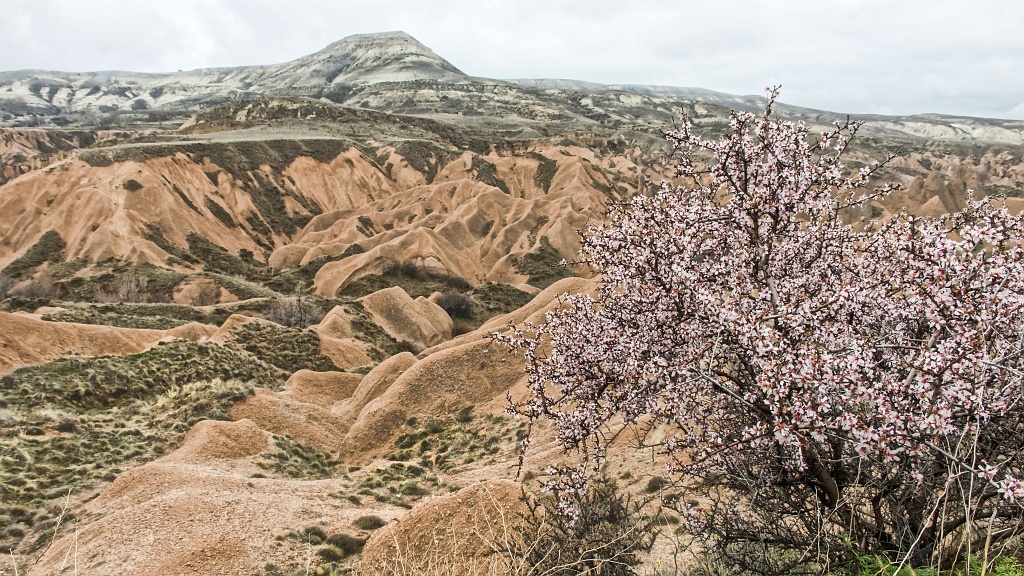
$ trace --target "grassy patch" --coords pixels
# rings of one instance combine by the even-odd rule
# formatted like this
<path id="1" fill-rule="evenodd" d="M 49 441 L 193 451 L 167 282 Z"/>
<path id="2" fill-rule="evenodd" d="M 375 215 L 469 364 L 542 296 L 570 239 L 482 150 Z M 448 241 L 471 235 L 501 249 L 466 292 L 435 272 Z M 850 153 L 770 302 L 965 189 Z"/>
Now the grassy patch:
<path id="1" fill-rule="evenodd" d="M 455 155 L 452 151 L 448 150 L 433 142 L 418 140 L 406 140 L 396 145 L 396 153 L 403 157 L 409 164 L 413 168 L 425 176 L 427 183 L 432 183 L 439 169 L 452 160 Z"/>
<path id="2" fill-rule="evenodd" d="M 296 441 L 287 436 L 273 436 L 276 448 L 274 451 L 264 454 L 257 465 L 266 470 L 275 472 L 285 477 L 294 479 L 313 480 L 324 479 L 334 477 L 339 470 L 338 463 L 330 454 Z"/>
<path id="3" fill-rule="evenodd" d="M 540 246 L 537 251 L 527 254 L 513 262 L 517 270 L 529 277 L 528 284 L 543 289 L 559 280 L 576 275 L 569 267 L 559 265 L 563 258 L 560 254 L 551 244 L 546 236 L 540 236 Z"/>
<path id="4" fill-rule="evenodd" d="M 246 262 L 198 233 L 192 232 L 187 237 L 188 251 L 204 265 L 204 271 L 218 272 L 223 274 L 247 276 L 253 272 L 250 262 Z"/>
<path id="5" fill-rule="evenodd" d="M 147 224 L 144 238 L 157 246 L 169 255 L 169 263 L 179 263 L 184 265 L 200 263 L 199 261 L 183 248 L 174 244 L 167 239 L 159 227 L 153 224 Z"/>
<path id="6" fill-rule="evenodd" d="M 525 425 L 508 417 L 491 415 L 475 416 L 470 405 L 457 414 L 445 418 L 409 419 L 394 443 L 396 452 L 389 457 L 393 460 L 417 462 L 419 467 L 441 470 L 448 470 L 457 466 L 479 461 L 491 463 L 514 452 L 525 433 Z"/>
<path id="7" fill-rule="evenodd" d="M 4 532 L 4 524 L 22 524 L 31 539 L 31 533 L 42 531 L 42 536 L 49 536 L 46 530 L 53 526 L 53 519 L 59 512 L 57 505 L 70 492 L 77 495 L 104 481 L 111 481 L 123 470 L 152 459 L 176 446 L 186 430 L 199 421 L 206 419 L 226 419 L 227 406 L 252 392 L 252 386 L 238 381 L 215 381 L 200 381 L 169 389 L 163 394 L 125 406 L 82 414 L 51 408 L 17 412 L 20 422 L 14 427 L 0 428 L 0 525 L 0 533 Z"/>
<path id="8" fill-rule="evenodd" d="M 413 351 L 409 345 L 397 341 L 385 332 L 382 328 L 372 321 L 370 315 L 359 302 L 352 301 L 342 304 L 346 314 L 351 318 L 353 331 L 356 338 L 370 345 L 367 353 L 375 362 L 379 362 L 396 354 L 406 351 Z"/>
<path id="9" fill-rule="evenodd" d="M 534 176 L 534 181 L 535 185 L 546 193 L 550 190 L 551 183 L 558 170 L 557 162 L 537 153 L 531 155 L 539 161 L 538 169 Z"/>
<path id="10" fill-rule="evenodd" d="M 95 300 L 99 293 L 117 294 L 119 279 L 133 275 L 141 280 L 138 285 L 144 284 L 143 293 L 150 302 L 167 302 L 171 300 L 174 288 L 187 276 L 176 271 L 157 267 L 147 263 L 139 264 L 114 260 L 107 260 L 92 267 L 87 275 L 59 277 L 57 283 L 66 300 L 84 302 Z M 78 261 L 66 263 L 71 264 Z"/>
<path id="11" fill-rule="evenodd" d="M 284 376 L 274 368 L 244 352 L 232 348 L 178 341 L 162 345 L 140 354 L 91 358 L 72 357 L 33 367 L 22 368 L 0 379 L 0 534 L 10 534 L 9 526 L 21 531 L 23 536 L 6 540 L 3 545 L 16 545 L 23 540 L 41 539 L 60 510 L 58 506 L 68 492 L 78 496 L 103 481 L 113 480 L 122 470 L 148 461 L 176 446 L 185 432 L 202 419 L 226 420 L 229 405 L 251 393 L 254 385 L 279 389 Z"/>
<path id="12" fill-rule="evenodd" d="M 174 341 L 138 354 L 89 358 L 70 357 L 38 366 L 22 368 L 0 380 L 0 407 L 19 406 L 27 408 L 50 405 L 79 412 L 110 409 L 161 394 L 172 387 L 191 382 L 214 379 L 252 381 L 261 386 L 274 388 L 283 376 L 270 365 L 242 351 L 227 347 L 183 341 Z"/>
<path id="13" fill-rule="evenodd" d="M 234 229 L 237 225 L 233 217 L 218 203 L 209 196 L 205 196 L 205 204 L 208 210 L 220 221 L 230 228 Z"/>
<path id="14" fill-rule="evenodd" d="M 59 234 L 53 230 L 48 230 L 22 256 L 12 262 L 2 270 L 2 274 L 17 279 L 46 262 L 56 263 L 63 262 L 66 258 L 65 250 L 66 244 Z"/>
<path id="15" fill-rule="evenodd" d="M 251 322 L 240 327 L 233 335 L 233 340 L 236 345 L 268 363 L 290 373 L 303 369 L 318 371 L 337 371 L 341 370 L 328 357 L 320 353 L 320 344 L 319 337 L 315 332 L 261 322 Z"/>
<path id="16" fill-rule="evenodd" d="M 387 503 L 406 508 L 411 507 L 411 503 L 421 499 L 427 495 L 446 492 L 446 487 L 440 480 L 435 473 L 428 468 L 414 464 L 405 464 L 401 462 L 393 462 L 387 467 L 369 471 L 359 483 L 360 493 L 372 497 L 379 502 Z"/>
<path id="17" fill-rule="evenodd" d="M 506 182 L 497 175 L 497 168 L 493 163 L 489 162 L 478 156 L 474 156 L 472 161 L 471 170 L 475 172 L 477 180 L 484 183 L 498 188 L 506 194 L 511 194 Z"/>
<path id="18" fill-rule="evenodd" d="M 488 320 L 496 316 L 509 313 L 518 309 L 530 302 L 533 296 L 508 284 L 487 283 L 474 288 L 466 294 L 474 301 L 473 313 L 472 317 L 466 320 L 473 329 L 477 328 Z"/>
<path id="19" fill-rule="evenodd" d="M 434 292 L 465 291 L 470 289 L 469 284 L 460 277 L 430 274 L 412 265 L 392 266 L 382 274 L 373 274 L 362 277 L 339 291 L 338 296 L 342 298 L 358 298 L 389 287 L 400 286 L 413 298 L 426 297 Z"/>

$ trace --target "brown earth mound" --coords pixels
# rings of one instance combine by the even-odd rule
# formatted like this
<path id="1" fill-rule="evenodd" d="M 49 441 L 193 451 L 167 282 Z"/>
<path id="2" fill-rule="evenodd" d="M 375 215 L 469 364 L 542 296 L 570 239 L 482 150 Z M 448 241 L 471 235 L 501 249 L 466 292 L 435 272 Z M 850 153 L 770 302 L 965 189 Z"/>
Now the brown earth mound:
<path id="1" fill-rule="evenodd" d="M 94 575 L 173 576 L 216 574 L 250 576 L 268 564 L 298 566 L 305 565 L 309 549 L 284 546 L 278 540 L 290 532 L 317 525 L 328 533 L 351 532 L 353 520 L 370 512 L 387 520 L 396 516 L 400 510 L 392 507 L 356 505 L 337 494 L 337 480 L 305 481 L 249 477 L 259 469 L 243 460 L 235 460 L 231 469 L 217 464 L 205 466 L 199 461 L 184 463 L 173 455 L 124 473 L 96 499 L 86 504 L 80 515 L 92 520 L 85 527 L 58 540 L 30 570 L 29 574 L 57 574 L 60 568 L 77 567 L 78 573 Z M 226 452 L 240 455 L 251 448 L 233 450 L 224 445 Z M 245 443 L 254 439 L 246 431 L 242 439 Z"/>
<path id="2" fill-rule="evenodd" d="M 43 321 L 31 316 L 0 312 L 0 374 L 6 373 L 20 366 L 44 363 L 68 355 L 96 356 L 101 355 L 140 353 L 168 336 L 196 341 L 210 335 L 210 329 L 196 324 L 190 324 L 170 330 L 155 330 L 120 328 L 97 325 L 75 324 Z"/>
<path id="3" fill-rule="evenodd" d="M 354 458 L 366 458 L 384 446 L 388 446 L 396 431 L 412 416 L 453 414 L 468 406 L 491 402 L 497 397 L 503 398 L 506 392 L 525 380 L 522 359 L 514 356 L 484 340 L 480 340 L 431 354 L 405 371 L 378 397 L 363 407 L 347 435 L 343 453 Z"/>
<path id="4" fill-rule="evenodd" d="M 230 408 L 228 415 L 234 419 L 251 419 L 261 428 L 279 435 L 288 435 L 300 442 L 328 452 L 337 452 L 341 447 L 349 427 L 348 423 L 317 405 L 297 400 L 285 394 L 280 394 L 257 388 L 255 394 Z"/>
<path id="5" fill-rule="evenodd" d="M 402 352 L 385 360 L 363 377 L 351 397 L 341 401 L 333 408 L 332 412 L 353 422 L 367 404 L 380 396 L 407 370 L 417 362 L 415 356 L 408 352 Z"/>
<path id="6" fill-rule="evenodd" d="M 171 454 L 164 458 L 164 462 L 178 461 L 203 463 L 211 460 L 234 459 L 245 458 L 257 455 L 269 449 L 270 436 L 249 419 L 243 419 L 232 422 L 206 420 L 198 423 L 187 433 L 181 446 Z"/>
<path id="7" fill-rule="evenodd" d="M 341 306 L 334 306 L 324 317 L 319 324 L 312 328 L 322 336 L 326 336 L 337 339 L 349 339 L 354 337 L 351 318 L 345 312 Z"/>
<path id="8" fill-rule="evenodd" d="M 416 507 L 404 518 L 374 533 L 364 548 L 360 572 L 361 576 L 402 576 L 428 573 L 437 574 L 492 575 L 507 574 L 509 544 L 517 537 L 526 508 L 520 485 L 509 480 L 498 480 L 469 486 L 452 495 L 435 498 Z"/>
<path id="9" fill-rule="evenodd" d="M 364 377 L 362 375 L 339 372 L 316 372 L 308 370 L 299 370 L 290 377 L 286 383 L 284 393 L 295 400 L 329 409 L 338 402 L 351 397 L 353 393 Z"/>
<path id="10" fill-rule="evenodd" d="M 405 343 L 418 352 L 452 338 L 453 322 L 446 312 L 439 306 L 422 297 L 413 300 L 401 287 L 393 286 L 373 293 L 358 300 L 371 315 L 374 322 L 398 342 Z"/>

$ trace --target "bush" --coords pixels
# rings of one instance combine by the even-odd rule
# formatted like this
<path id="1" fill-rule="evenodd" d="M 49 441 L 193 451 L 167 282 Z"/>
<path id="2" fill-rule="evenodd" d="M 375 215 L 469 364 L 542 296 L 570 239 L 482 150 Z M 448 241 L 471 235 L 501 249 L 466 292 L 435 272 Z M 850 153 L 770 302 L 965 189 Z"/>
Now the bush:
<path id="1" fill-rule="evenodd" d="M 378 529 L 386 525 L 386 521 L 378 516 L 372 515 L 365 515 L 356 519 L 353 523 L 356 527 L 362 530 L 370 531 Z"/>
<path id="2" fill-rule="evenodd" d="M 468 319 L 473 317 L 474 304 L 471 298 L 462 292 L 454 291 L 448 291 L 439 297 L 436 303 L 452 318 Z"/>
<path id="3" fill-rule="evenodd" d="M 413 261 L 407 261 L 395 267 L 398 273 L 408 278 L 415 279 L 421 279 L 426 273 L 423 267 Z"/>
<path id="4" fill-rule="evenodd" d="M 365 540 L 343 533 L 332 535 L 326 539 L 325 543 L 335 548 L 342 553 L 342 557 L 361 552 L 365 544 Z"/>
<path id="5" fill-rule="evenodd" d="M 0 301 L 8 298 L 14 285 L 14 281 L 8 276 L 0 274 Z"/>
<path id="6" fill-rule="evenodd" d="M 568 296 L 541 326 L 514 330 L 498 339 L 526 357 L 532 396 L 515 408 L 530 419 L 551 417 L 565 449 L 585 452 L 586 462 L 564 469 L 553 483 L 569 496 L 584 488 L 588 471 L 599 469 L 616 420 L 669 430 L 660 445 L 674 466 L 676 485 L 701 505 L 676 504 L 705 553 L 742 572 L 772 573 L 848 566 L 859 555 L 876 555 L 897 564 L 948 569 L 990 542 L 1000 546 L 1024 532 L 1024 453 L 1019 449 L 1024 417 L 1024 215 L 1011 215 L 1004 205 L 968 197 L 960 213 L 933 219 L 897 214 L 890 221 L 849 223 L 843 218 L 889 190 L 867 188 L 876 164 L 850 174 L 841 159 L 859 125 L 851 121 L 811 138 L 805 126 L 771 118 L 776 92 L 771 93 L 764 116 L 735 111 L 726 136 L 705 141 L 686 123 L 669 137 L 681 157 L 676 172 L 689 183 L 612 205 L 610 221 L 583 238 L 582 251 L 601 282 L 595 295 Z"/>
<path id="7" fill-rule="evenodd" d="M 302 538 L 314 544 L 318 544 L 324 542 L 327 538 L 326 532 L 321 528 L 317 526 L 311 526 L 302 530 L 301 534 Z"/>
<path id="8" fill-rule="evenodd" d="M 205 279 L 195 283 L 191 294 L 189 298 L 189 304 L 196 307 L 216 305 L 219 301 L 220 295 L 220 286 L 211 281 Z"/>
<path id="9" fill-rule="evenodd" d="M 327 562 L 338 562 L 344 559 L 346 555 L 342 550 L 334 546 L 327 546 L 317 550 L 317 555 Z"/>
<path id="10" fill-rule="evenodd" d="M 148 284 L 148 278 L 138 272 L 134 267 L 126 272 L 117 276 L 112 285 L 113 292 L 97 290 L 95 300 L 100 303 L 144 303 L 149 301 Z"/>
<path id="11" fill-rule="evenodd" d="M 288 297 L 275 298 L 269 305 L 265 313 L 265 318 L 273 322 L 285 326 L 303 329 L 321 322 L 326 314 L 325 306 L 313 298 L 302 294 L 298 294 Z"/>
<path id="12" fill-rule="evenodd" d="M 632 499 L 626 492 L 621 491 L 614 480 L 602 476 L 593 480 L 582 494 L 566 494 L 557 489 L 552 496 L 529 504 L 529 510 L 524 519 L 523 539 L 509 550 L 512 561 L 525 564 L 517 573 L 557 576 L 574 576 L 580 574 L 592 574 L 606 576 L 632 576 L 642 561 L 641 556 L 650 551 L 658 532 L 658 518 L 643 514 L 643 503 Z M 565 502 L 570 502 L 576 513 L 566 515 Z"/>

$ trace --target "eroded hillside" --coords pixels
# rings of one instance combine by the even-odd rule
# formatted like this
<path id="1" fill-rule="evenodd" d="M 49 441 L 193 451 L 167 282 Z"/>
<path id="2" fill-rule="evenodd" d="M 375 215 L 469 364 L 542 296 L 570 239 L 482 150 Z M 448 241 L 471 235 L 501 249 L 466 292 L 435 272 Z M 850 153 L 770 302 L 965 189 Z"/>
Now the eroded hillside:
<path id="1" fill-rule="evenodd" d="M 11 122 L 72 122 L 71 128 L 11 128 L 0 133 L 0 547 L 24 574 L 55 574 L 71 566 L 91 574 L 344 574 L 359 570 L 362 545 L 382 526 L 363 573 L 373 574 L 399 536 L 418 543 L 434 522 L 460 517 L 482 496 L 479 481 L 518 478 L 532 491 L 562 455 L 542 428 L 521 470 L 516 453 L 526 429 L 505 414 L 509 399 L 525 395 L 523 359 L 494 346 L 488 335 L 513 323 L 540 322 L 562 293 L 594 290 L 593 272 L 579 262 L 579 231 L 604 220 L 606 207 L 674 179 L 672 152 L 661 135 L 686 116 L 702 134 L 717 135 L 728 125 L 728 105 L 748 109 L 759 101 L 704 91 L 471 78 L 406 35 L 347 38 L 315 55 L 277 66 L 197 71 L 173 76 L 9 73 L 0 76 L 0 108 Z M 848 156 L 852 169 L 897 154 L 878 177 L 903 189 L 843 215 L 851 220 L 885 218 L 900 211 L 933 216 L 959 210 L 968 191 L 1005 198 L 1013 211 L 1024 208 L 1024 152 L 1014 123 L 977 120 L 871 118 Z M 612 473 L 631 493 L 658 496 L 661 489 L 651 454 L 627 450 Z M 651 562 L 670 559 L 679 518 L 669 514 Z M 781 113 L 820 129 L 840 116 L 782 106 Z M 494 493 L 508 496 L 511 484 L 494 484 Z"/>

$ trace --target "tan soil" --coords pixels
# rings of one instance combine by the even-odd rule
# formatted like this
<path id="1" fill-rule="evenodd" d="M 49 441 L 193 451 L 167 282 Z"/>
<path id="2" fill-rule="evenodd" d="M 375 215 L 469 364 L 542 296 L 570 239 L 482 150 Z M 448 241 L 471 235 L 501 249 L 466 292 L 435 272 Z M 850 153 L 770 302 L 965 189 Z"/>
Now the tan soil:
<path id="1" fill-rule="evenodd" d="M 487 574 L 504 574 L 504 547 L 517 537 L 526 506 L 521 497 L 521 485 L 507 480 L 495 480 L 469 486 L 451 495 L 435 498 L 418 506 L 397 522 L 375 532 L 364 548 L 360 572 L 362 576 L 388 576 L 427 573 L 428 567 L 438 570 L 429 573 L 478 575 Z"/>

